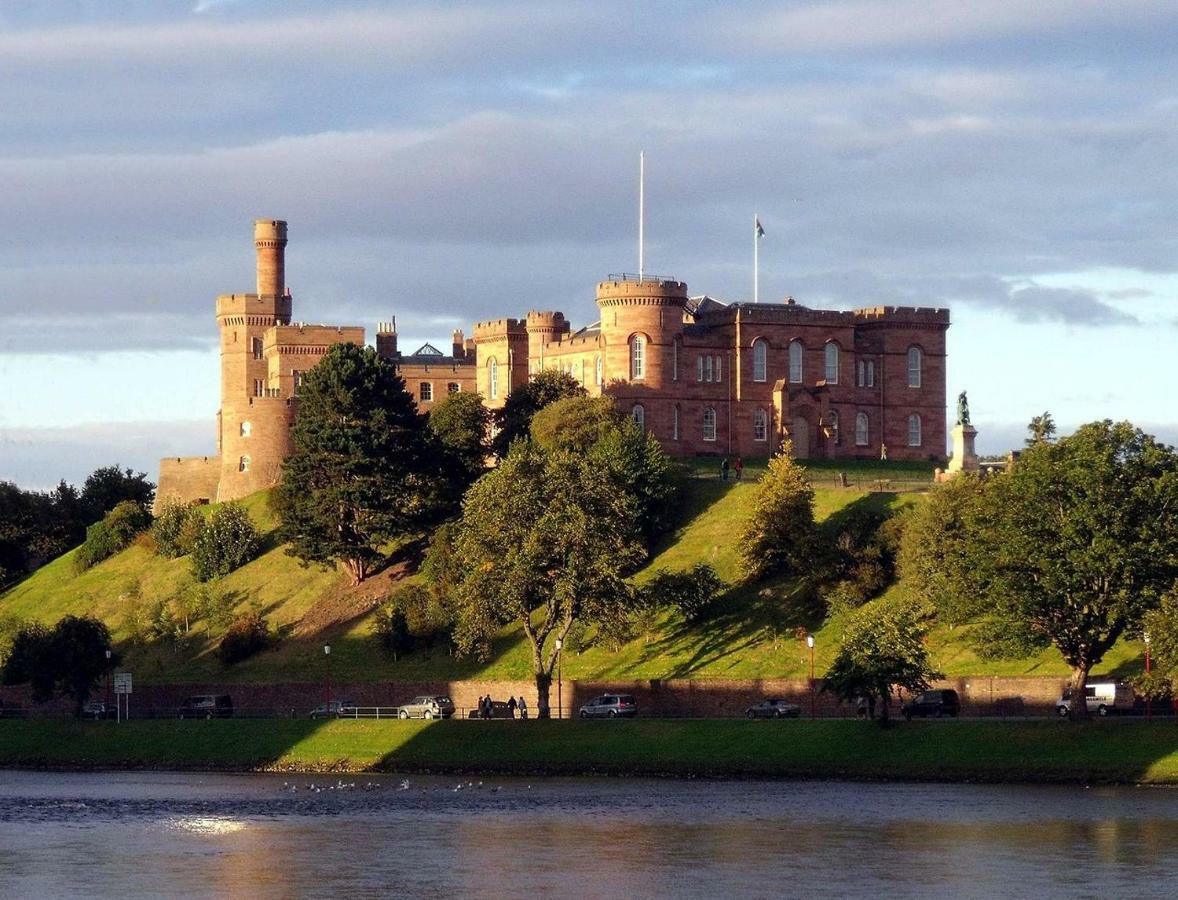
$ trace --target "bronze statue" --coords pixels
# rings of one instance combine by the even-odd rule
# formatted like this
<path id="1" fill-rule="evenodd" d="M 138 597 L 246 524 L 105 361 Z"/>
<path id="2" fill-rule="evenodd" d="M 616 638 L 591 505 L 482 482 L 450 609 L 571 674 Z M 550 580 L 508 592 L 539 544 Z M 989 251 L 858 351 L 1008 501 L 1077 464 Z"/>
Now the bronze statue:
<path id="1" fill-rule="evenodd" d="M 967 426 L 971 425 L 969 407 L 966 392 L 963 390 L 959 395 L 957 403 L 957 424 Z"/>

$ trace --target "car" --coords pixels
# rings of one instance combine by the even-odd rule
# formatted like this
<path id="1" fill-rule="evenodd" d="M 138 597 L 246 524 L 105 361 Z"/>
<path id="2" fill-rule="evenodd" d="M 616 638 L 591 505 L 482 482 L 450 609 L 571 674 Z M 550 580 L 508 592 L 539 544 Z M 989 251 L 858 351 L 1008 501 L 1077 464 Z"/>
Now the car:
<path id="1" fill-rule="evenodd" d="M 228 718 L 233 716 L 233 706 L 231 698 L 227 695 L 196 695 L 185 698 L 178 710 L 177 717 L 182 719 L 187 718 Z"/>
<path id="2" fill-rule="evenodd" d="M 1110 681 L 1108 682 L 1094 682 L 1085 684 L 1085 696 L 1088 712 L 1094 712 L 1103 717 L 1116 713 L 1125 712 L 1134 708 L 1136 698 L 1132 686 L 1120 682 Z M 1055 705 L 1057 713 L 1061 718 L 1069 717 L 1071 702 L 1071 689 L 1067 688 Z"/>
<path id="3" fill-rule="evenodd" d="M 398 706 L 397 716 L 401 719 L 419 718 L 426 719 L 447 719 L 453 716 L 455 711 L 454 703 L 448 696 L 440 695 L 424 695 L 413 698 L 409 703 Z"/>
<path id="4" fill-rule="evenodd" d="M 924 692 L 913 699 L 903 704 L 901 711 L 905 718 L 910 720 L 914 717 L 958 717 L 960 710 L 960 703 L 957 691 L 950 689 L 937 689 Z"/>
<path id="5" fill-rule="evenodd" d="M 745 713 L 746 717 L 750 719 L 763 718 L 796 718 L 800 716 L 801 708 L 797 705 L 780 698 L 772 698 L 764 700 L 760 703 L 748 708 Z"/>
<path id="6" fill-rule="evenodd" d="M 97 720 L 111 717 L 113 712 L 107 708 L 106 703 L 102 701 L 91 701 L 84 704 L 82 711 L 82 717 L 87 718 L 91 718 Z"/>
<path id="7" fill-rule="evenodd" d="M 355 718 L 357 706 L 354 701 L 346 700 L 333 700 L 328 704 L 321 704 L 311 711 L 310 718 L 316 719 L 346 717 Z"/>
<path id="8" fill-rule="evenodd" d="M 632 695 L 604 694 L 583 705 L 579 711 L 580 718 L 606 717 L 607 718 L 634 717 L 638 711 L 635 699 Z"/>

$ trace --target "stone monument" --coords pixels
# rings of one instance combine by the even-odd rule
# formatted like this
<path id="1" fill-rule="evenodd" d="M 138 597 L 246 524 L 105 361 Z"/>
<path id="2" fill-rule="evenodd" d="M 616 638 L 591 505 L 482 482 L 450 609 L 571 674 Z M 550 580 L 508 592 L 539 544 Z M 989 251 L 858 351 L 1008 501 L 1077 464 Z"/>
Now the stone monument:
<path id="1" fill-rule="evenodd" d="M 957 417 L 956 424 L 952 431 L 953 445 L 952 457 L 949 462 L 946 476 L 951 476 L 962 471 L 977 473 L 981 467 L 975 449 L 975 442 L 977 431 L 971 424 L 967 395 L 964 389 L 959 395 L 957 405 Z"/>

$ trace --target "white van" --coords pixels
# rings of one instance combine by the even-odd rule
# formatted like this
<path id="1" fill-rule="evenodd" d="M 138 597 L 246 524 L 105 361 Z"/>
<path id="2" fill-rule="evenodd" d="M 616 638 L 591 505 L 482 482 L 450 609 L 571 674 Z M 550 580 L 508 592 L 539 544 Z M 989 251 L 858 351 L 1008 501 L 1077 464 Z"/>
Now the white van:
<path id="1" fill-rule="evenodd" d="M 1088 711 L 1103 716 L 1133 710 L 1135 703 L 1135 695 L 1132 686 L 1121 682 L 1092 682 L 1085 685 L 1085 695 Z M 1067 688 L 1055 706 L 1059 717 L 1066 717 L 1070 714 L 1071 689 Z"/>

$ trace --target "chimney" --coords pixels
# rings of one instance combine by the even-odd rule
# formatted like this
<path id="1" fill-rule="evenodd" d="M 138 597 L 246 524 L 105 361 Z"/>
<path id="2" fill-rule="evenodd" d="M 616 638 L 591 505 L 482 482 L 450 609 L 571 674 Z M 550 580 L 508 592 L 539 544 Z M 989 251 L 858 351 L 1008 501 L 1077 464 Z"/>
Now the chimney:
<path id="1" fill-rule="evenodd" d="M 465 357 L 465 343 L 464 334 L 461 329 L 455 329 L 452 335 L 452 356 L 457 359 Z"/>
<path id="2" fill-rule="evenodd" d="M 376 347 L 378 355 L 385 359 L 395 359 L 399 357 L 397 346 L 397 336 L 395 324 L 395 316 L 390 321 L 378 323 L 376 338 Z"/>

